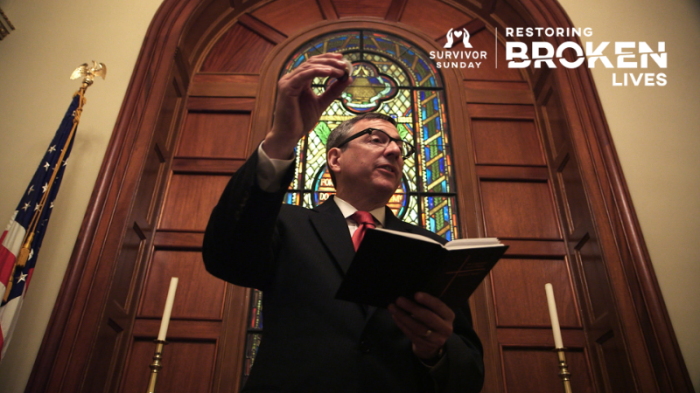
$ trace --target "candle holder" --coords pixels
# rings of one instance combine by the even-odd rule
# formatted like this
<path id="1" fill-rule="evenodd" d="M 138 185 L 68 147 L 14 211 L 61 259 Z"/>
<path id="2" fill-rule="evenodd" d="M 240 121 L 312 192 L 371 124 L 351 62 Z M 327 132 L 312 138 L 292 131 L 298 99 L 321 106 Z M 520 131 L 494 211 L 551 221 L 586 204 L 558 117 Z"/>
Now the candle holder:
<path id="1" fill-rule="evenodd" d="M 562 380 L 564 387 L 564 393 L 572 393 L 570 378 L 571 374 L 568 370 L 568 366 L 566 361 L 565 354 L 566 348 L 555 348 L 554 351 L 557 352 L 559 364 L 559 368 L 560 370 L 558 375 Z"/>
<path id="2" fill-rule="evenodd" d="M 168 342 L 164 340 L 159 340 L 157 339 L 153 341 L 156 343 L 156 347 L 155 352 L 153 358 L 153 362 L 149 366 L 151 370 L 147 393 L 155 393 L 155 388 L 158 374 L 162 366 L 161 362 L 164 345 L 168 344 Z"/>

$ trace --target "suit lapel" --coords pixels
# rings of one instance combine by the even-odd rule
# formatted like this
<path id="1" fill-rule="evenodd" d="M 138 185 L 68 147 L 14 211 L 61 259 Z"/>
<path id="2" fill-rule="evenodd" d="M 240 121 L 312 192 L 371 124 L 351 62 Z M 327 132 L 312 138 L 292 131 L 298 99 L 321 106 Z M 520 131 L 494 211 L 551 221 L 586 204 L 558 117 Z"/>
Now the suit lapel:
<path id="1" fill-rule="evenodd" d="M 310 220 L 322 242 L 333 257 L 340 271 L 342 276 L 344 276 L 353 259 L 355 252 L 349 232 L 347 223 L 332 197 L 327 201 L 313 209 L 320 214 L 311 215 Z"/>

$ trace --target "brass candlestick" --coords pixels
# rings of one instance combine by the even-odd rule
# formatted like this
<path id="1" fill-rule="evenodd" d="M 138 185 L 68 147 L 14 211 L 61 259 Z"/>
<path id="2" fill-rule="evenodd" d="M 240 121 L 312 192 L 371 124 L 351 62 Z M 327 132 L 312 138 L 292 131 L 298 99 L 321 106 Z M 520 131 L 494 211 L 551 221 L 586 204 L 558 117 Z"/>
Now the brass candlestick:
<path id="1" fill-rule="evenodd" d="M 570 378 L 571 374 L 568 370 L 568 366 L 566 361 L 565 354 L 566 348 L 555 348 L 554 351 L 556 351 L 558 356 L 559 364 L 559 376 L 562 380 L 564 387 L 564 393 L 572 393 Z"/>
<path id="2" fill-rule="evenodd" d="M 162 367 L 161 361 L 162 359 L 162 354 L 164 346 L 168 342 L 164 340 L 154 340 L 156 347 L 155 352 L 153 357 L 153 361 L 150 365 L 151 372 L 148 387 L 147 393 L 155 393 L 155 388 L 159 371 Z"/>

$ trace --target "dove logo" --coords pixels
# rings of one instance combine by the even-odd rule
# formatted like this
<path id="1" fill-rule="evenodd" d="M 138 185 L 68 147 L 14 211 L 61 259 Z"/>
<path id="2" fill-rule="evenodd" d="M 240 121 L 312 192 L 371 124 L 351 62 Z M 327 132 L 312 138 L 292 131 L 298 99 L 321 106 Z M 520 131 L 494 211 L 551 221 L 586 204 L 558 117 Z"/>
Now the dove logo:
<path id="1" fill-rule="evenodd" d="M 451 28 L 446 35 L 447 42 L 444 46 L 445 49 L 451 49 L 454 45 L 456 40 L 460 40 L 460 37 L 465 48 L 472 48 L 472 46 L 469 42 L 470 35 L 466 28 L 463 28 L 461 31 Z"/>

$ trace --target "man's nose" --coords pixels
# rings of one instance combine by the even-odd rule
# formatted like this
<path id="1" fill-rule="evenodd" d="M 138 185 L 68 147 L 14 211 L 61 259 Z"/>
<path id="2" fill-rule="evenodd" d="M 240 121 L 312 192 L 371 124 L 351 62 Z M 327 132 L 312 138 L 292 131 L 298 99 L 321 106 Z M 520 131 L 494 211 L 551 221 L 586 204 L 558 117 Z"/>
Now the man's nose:
<path id="1" fill-rule="evenodd" d="M 397 157 L 401 157 L 402 153 L 401 149 L 398 144 L 399 142 L 392 140 L 390 140 L 384 151 L 385 155 L 394 155 Z"/>

